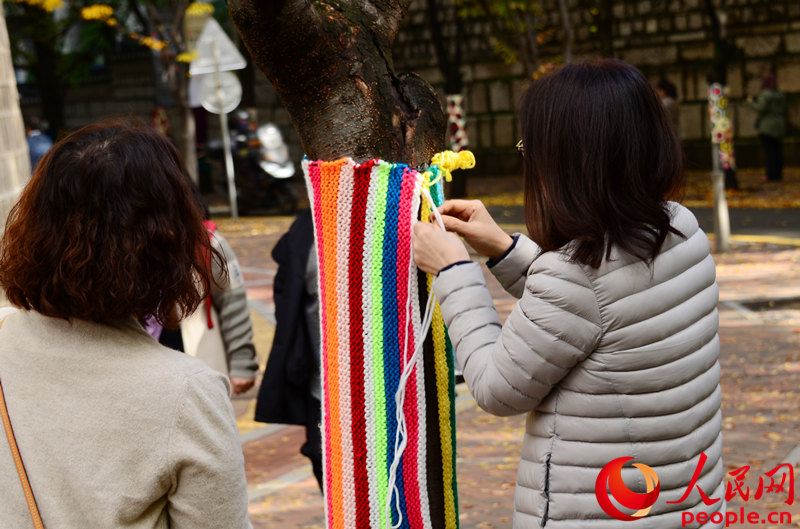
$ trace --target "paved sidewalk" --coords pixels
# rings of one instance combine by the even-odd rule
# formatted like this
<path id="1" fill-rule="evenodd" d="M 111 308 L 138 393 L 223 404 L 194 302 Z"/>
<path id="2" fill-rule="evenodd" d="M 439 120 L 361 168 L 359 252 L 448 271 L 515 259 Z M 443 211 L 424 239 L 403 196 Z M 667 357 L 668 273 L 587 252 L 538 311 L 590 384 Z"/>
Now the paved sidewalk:
<path id="1" fill-rule="evenodd" d="M 755 512 L 766 520 L 768 513 L 784 511 L 794 514 L 792 524 L 758 523 L 763 527 L 800 527 L 800 492 L 793 506 L 786 505 L 786 494 L 769 493 L 757 500 L 753 499 L 760 477 L 783 461 L 797 465 L 800 460 L 800 286 L 800 240 L 780 239 L 781 244 L 733 238 L 731 253 L 715 255 L 720 291 L 720 333 L 722 345 L 724 438 L 724 457 L 728 472 L 750 465 L 744 484 L 752 490 L 747 502 L 738 496 L 729 503 L 731 512 Z M 304 438 L 304 429 L 295 426 L 267 425 L 251 421 L 254 391 L 233 401 L 240 425 L 247 469 L 251 519 L 255 528 L 324 528 L 322 500 L 306 459 L 297 453 Z M 457 467 L 461 528 L 466 529 L 510 528 L 516 467 L 524 424 L 524 417 L 497 418 L 478 410 L 463 384 L 459 386 L 457 406 Z M 242 218 L 236 224 L 227 219 L 215 219 L 237 253 L 244 269 L 256 332 L 257 350 L 263 366 L 273 332 L 272 281 L 276 268 L 268 253 L 293 219 L 282 217 Z M 515 301 L 492 279 L 488 280 L 502 318 L 508 314 Z M 734 524 L 729 527 L 751 527 L 747 524 Z M 509 231 L 522 227 L 508 224 Z"/>

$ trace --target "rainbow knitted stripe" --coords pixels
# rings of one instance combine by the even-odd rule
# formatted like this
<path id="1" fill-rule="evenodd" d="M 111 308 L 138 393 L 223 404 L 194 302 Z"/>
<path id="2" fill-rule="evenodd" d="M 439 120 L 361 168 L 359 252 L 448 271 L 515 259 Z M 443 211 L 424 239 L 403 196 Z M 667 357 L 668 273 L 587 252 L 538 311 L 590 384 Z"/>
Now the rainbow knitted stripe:
<path id="1" fill-rule="evenodd" d="M 436 171 L 423 174 L 407 166 L 374 160 L 359 165 L 348 158 L 332 161 L 303 161 L 303 166 L 313 214 L 319 268 L 321 319 L 322 427 L 327 528 L 332 529 L 382 529 L 392 526 L 410 529 L 457 529 L 458 515 L 455 464 L 455 425 L 453 355 L 437 305 L 428 339 L 423 340 L 422 318 L 432 280 L 417 270 L 411 255 L 411 233 L 420 208 L 425 219 L 430 206 L 421 207 L 422 181 L 436 175 Z M 401 375 L 417 349 L 423 352 L 415 369 L 405 378 Z M 443 200 L 440 183 L 429 188 L 436 203 Z M 398 428 L 408 441 L 401 455 L 398 451 Z"/>

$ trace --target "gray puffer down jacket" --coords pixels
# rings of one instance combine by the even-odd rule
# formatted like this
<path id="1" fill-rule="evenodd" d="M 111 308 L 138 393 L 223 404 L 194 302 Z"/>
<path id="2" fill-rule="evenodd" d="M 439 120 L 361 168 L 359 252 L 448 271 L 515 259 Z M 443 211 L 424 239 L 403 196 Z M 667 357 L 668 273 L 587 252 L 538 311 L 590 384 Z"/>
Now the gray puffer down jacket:
<path id="1" fill-rule="evenodd" d="M 491 269 L 505 289 L 520 299 L 502 326 L 495 310 L 478 263 L 461 264 L 441 272 L 433 284 L 467 384 L 481 409 L 500 416 L 528 413 L 516 486 L 513 524 L 516 529 L 539 528 L 681 528 L 683 512 L 725 513 L 720 406 L 721 402 L 717 303 L 718 289 L 708 241 L 691 212 L 676 203 L 668 203 L 673 224 L 686 238 L 670 234 L 651 267 L 627 253 L 615 251 L 597 269 L 569 261 L 563 251 L 542 253 L 533 241 L 520 235 L 512 251 Z M 635 492 L 646 492 L 644 474 L 631 463 L 645 464 L 657 472 L 661 494 L 647 515 L 635 521 L 620 521 L 604 513 L 595 494 L 595 483 L 602 467 L 619 457 L 634 457 L 622 470 L 623 481 Z M 677 504 L 689 487 L 702 453 L 708 457 L 689 497 Z M 701 499 L 698 488 L 717 503 L 707 507 Z M 722 525 L 707 522 L 704 529 Z"/>

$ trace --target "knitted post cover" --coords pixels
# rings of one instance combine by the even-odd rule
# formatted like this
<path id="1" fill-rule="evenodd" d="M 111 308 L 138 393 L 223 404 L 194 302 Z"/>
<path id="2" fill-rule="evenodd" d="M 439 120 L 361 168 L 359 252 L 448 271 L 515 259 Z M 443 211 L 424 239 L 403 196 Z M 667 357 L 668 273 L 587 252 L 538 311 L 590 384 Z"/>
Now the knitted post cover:
<path id="1" fill-rule="evenodd" d="M 441 174 L 446 171 L 434 166 L 423 174 L 407 166 L 374 160 L 359 165 L 346 158 L 334 161 L 303 161 L 303 167 L 313 213 L 319 270 L 321 319 L 322 427 L 327 528 L 332 529 L 353 529 L 398 527 L 412 529 L 457 529 L 458 515 L 455 467 L 455 391 L 452 348 L 437 304 L 430 318 L 430 333 L 423 323 L 432 279 L 417 269 L 411 255 L 411 232 L 420 210 L 427 221 L 430 207 L 421 196 L 425 186 L 437 205 L 443 201 Z"/>

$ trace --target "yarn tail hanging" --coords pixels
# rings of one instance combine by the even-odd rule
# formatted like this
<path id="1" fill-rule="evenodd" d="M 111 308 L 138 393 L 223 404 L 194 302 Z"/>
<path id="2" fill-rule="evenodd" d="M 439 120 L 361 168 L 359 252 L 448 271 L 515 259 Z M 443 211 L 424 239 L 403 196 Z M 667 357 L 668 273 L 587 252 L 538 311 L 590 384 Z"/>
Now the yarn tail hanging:
<path id="1" fill-rule="evenodd" d="M 322 419 L 326 521 L 328 529 L 372 528 L 455 529 L 459 526 L 455 466 L 455 391 L 452 349 L 437 305 L 428 307 L 431 279 L 414 266 L 411 249 L 411 232 L 419 214 L 427 221 L 433 205 L 443 202 L 442 184 L 453 170 L 474 165 L 474 157 L 465 153 L 439 153 L 424 174 L 406 165 L 375 160 L 359 164 L 348 158 L 332 161 L 302 161 L 314 220 L 320 287 L 321 367 L 323 388 Z M 422 322 L 425 317 L 430 321 L 430 332 Z"/>

